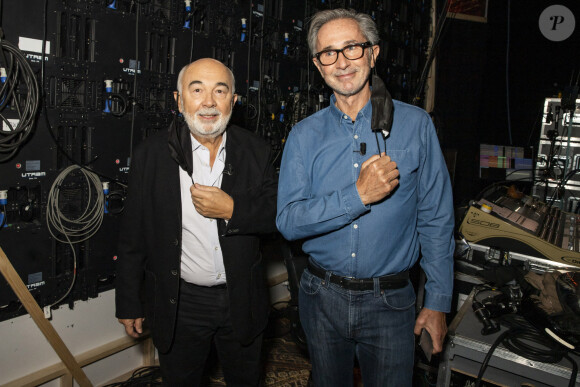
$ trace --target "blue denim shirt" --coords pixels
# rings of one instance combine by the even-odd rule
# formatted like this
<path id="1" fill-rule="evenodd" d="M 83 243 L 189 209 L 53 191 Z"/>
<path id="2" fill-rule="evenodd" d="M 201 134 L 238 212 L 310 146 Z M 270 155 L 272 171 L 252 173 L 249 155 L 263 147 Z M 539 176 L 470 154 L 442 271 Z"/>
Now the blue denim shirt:
<path id="1" fill-rule="evenodd" d="M 287 240 L 306 239 L 302 248 L 318 265 L 339 275 L 361 278 L 376 277 L 400 272 L 411 268 L 422 252 L 421 265 L 427 275 L 425 307 L 438 311 L 449 312 L 451 303 L 453 279 L 454 222 L 452 192 L 449 176 L 432 121 L 425 110 L 394 100 L 394 120 L 390 136 L 386 139 L 386 152 L 397 164 L 400 175 L 398 188 L 384 200 L 367 206 L 363 205 L 356 187 L 361 165 L 372 155 L 385 150 L 381 133 L 378 143 L 370 127 L 372 109 L 370 100 L 358 114 L 355 122 L 335 106 L 336 99 L 332 94 L 330 106 L 299 122 L 292 130 L 285 145 L 280 172 L 276 226 Z M 366 143 L 366 155 L 360 155 L 360 145 Z"/>

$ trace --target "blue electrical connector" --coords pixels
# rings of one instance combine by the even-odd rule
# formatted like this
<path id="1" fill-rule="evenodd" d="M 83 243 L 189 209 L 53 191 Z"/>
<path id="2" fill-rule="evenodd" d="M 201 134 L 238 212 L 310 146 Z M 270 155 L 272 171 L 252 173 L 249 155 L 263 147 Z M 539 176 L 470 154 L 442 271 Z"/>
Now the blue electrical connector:
<path id="1" fill-rule="evenodd" d="M 192 28 L 191 27 L 191 11 L 192 9 L 191 4 L 191 0 L 184 0 L 185 6 L 185 10 L 187 14 L 186 17 L 185 23 L 183 27 L 183 28 L 188 29 Z"/>
<path id="2" fill-rule="evenodd" d="M 105 80 L 105 88 L 106 94 L 111 94 L 112 92 L 112 85 L 113 81 L 111 80 Z M 111 100 L 106 95 L 105 105 L 105 109 L 102 111 L 105 113 L 109 113 L 111 112 L 110 107 L 111 109 Z"/>
<path id="3" fill-rule="evenodd" d="M 105 214 L 109 213 L 108 206 L 109 184 L 109 182 L 102 182 L 103 192 L 105 196 L 104 211 Z"/>
<path id="4" fill-rule="evenodd" d="M 7 77 L 6 69 L 3 67 L 1 67 L 0 70 L 0 81 L 3 85 L 6 81 Z M 5 97 L 5 95 L 0 102 L 0 104 L 4 103 Z"/>
<path id="5" fill-rule="evenodd" d="M 0 212 L 0 227 L 7 227 L 7 224 L 4 224 L 6 214 L 5 214 L 7 202 L 7 195 L 8 191 L 6 190 L 0 190 L 0 204 L 3 208 Z"/>
<path id="6" fill-rule="evenodd" d="M 281 110 L 280 114 L 279 119 L 280 122 L 284 122 L 284 117 L 285 105 L 285 101 L 281 101 L 281 105 L 280 110 Z"/>
<path id="7" fill-rule="evenodd" d="M 246 38 L 246 28 L 247 30 L 246 18 L 241 18 L 242 28 L 242 30 L 240 40 L 242 42 L 244 42 Z"/>

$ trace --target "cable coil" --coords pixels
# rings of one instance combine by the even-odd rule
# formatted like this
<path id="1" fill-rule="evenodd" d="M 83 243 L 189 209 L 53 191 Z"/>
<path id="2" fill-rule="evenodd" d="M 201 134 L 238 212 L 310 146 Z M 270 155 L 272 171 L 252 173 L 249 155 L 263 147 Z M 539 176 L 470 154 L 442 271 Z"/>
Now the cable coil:
<path id="1" fill-rule="evenodd" d="M 78 243 L 86 240 L 92 237 L 99 229 L 104 216 L 104 195 L 99 177 L 94 173 L 77 165 L 71 165 L 62 171 L 57 177 L 53 183 L 48 195 L 47 212 L 47 225 L 50 232 L 53 237 L 60 242 L 67 243 Z M 78 218 L 74 219 L 69 218 L 63 214 L 59 200 L 61 193 L 61 188 L 67 176 L 76 170 L 80 170 L 83 175 L 88 186 L 88 199 L 85 207 L 81 214 Z M 91 191 L 91 184 L 94 189 Z"/>
<path id="2" fill-rule="evenodd" d="M 0 131 L 0 162 L 5 162 L 14 156 L 22 144 L 26 142 L 33 129 L 37 112 L 39 108 L 40 94 L 37 80 L 31 67 L 23 53 L 14 45 L 6 40 L 0 39 L 0 54 L 1 66 L 6 70 L 6 77 L 0 88 L 0 118 L 5 129 Z M 14 127 L 12 119 L 4 115 L 5 110 L 15 110 L 18 116 L 18 122 Z M 24 104 L 22 107 L 20 99 L 25 96 Z"/>

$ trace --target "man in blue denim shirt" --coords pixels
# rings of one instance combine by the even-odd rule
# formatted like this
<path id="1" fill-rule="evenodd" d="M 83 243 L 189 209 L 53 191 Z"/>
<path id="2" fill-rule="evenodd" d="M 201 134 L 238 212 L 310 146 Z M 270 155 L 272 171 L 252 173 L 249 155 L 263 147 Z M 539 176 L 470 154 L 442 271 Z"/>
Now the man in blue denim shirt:
<path id="1" fill-rule="evenodd" d="M 279 181 L 277 227 L 287 240 L 305 239 L 303 249 L 309 256 L 309 266 L 301 278 L 299 305 L 302 324 L 306 334 L 313 371 L 314 384 L 318 387 L 352 386 L 354 357 L 358 358 L 365 386 L 410 386 L 412 382 L 414 345 L 414 335 L 425 329 L 433 339 L 434 353 L 441 352 L 446 330 L 445 313 L 450 311 L 453 275 L 453 216 L 452 193 L 449 177 L 432 122 L 428 114 L 419 108 L 395 100 L 391 134 L 384 141 L 383 134 L 371 131 L 372 108 L 369 75 L 379 52 L 377 28 L 368 15 L 340 9 L 318 12 L 311 22 L 308 39 L 314 63 L 325 81 L 334 91 L 329 106 L 297 124 L 292 130 L 285 145 Z M 415 320 L 415 295 L 407 273 L 422 252 L 421 265 L 427 276 L 425 305 Z"/>

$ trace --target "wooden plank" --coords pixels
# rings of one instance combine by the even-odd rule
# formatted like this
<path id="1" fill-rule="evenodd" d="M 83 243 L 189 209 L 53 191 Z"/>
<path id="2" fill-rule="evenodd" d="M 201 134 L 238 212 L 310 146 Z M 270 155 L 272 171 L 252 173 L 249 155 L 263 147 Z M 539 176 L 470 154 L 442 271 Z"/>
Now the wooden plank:
<path id="1" fill-rule="evenodd" d="M 79 365 L 54 328 L 45 317 L 42 311 L 16 271 L 4 252 L 0 247 L 0 270 L 11 287 L 36 324 L 67 368 L 81 387 L 92 387 L 91 383 Z"/>
<path id="2" fill-rule="evenodd" d="M 83 367 L 126 349 L 139 344 L 147 340 L 146 336 L 138 339 L 135 339 L 127 335 L 125 336 L 83 353 L 77 356 L 78 363 Z"/>
<path id="3" fill-rule="evenodd" d="M 52 365 L 43 369 L 30 374 L 2 385 L 2 387 L 34 387 L 50 381 L 60 377 L 67 373 L 66 368 L 62 362 Z"/>
<path id="4" fill-rule="evenodd" d="M 74 379 L 72 375 L 67 371 L 65 375 L 63 375 L 60 379 L 60 387 L 73 387 L 74 385 Z"/>
<path id="5" fill-rule="evenodd" d="M 148 340 L 144 342 L 144 366 L 150 366 L 157 365 L 155 358 L 155 348 L 152 339 L 148 339 Z"/>

